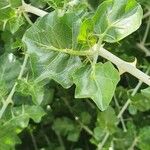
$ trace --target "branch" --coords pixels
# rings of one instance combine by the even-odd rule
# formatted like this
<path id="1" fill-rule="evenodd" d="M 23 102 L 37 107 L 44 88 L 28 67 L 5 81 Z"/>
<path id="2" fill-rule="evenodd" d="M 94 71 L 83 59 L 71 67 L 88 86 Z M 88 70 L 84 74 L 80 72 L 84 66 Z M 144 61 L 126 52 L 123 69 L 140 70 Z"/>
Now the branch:
<path id="1" fill-rule="evenodd" d="M 110 61 L 117 66 L 119 70 L 124 70 L 122 71 L 127 72 L 134 76 L 146 84 L 150 86 L 150 76 L 149 76 L 138 69 L 130 63 L 123 60 L 114 55 L 110 52 L 103 48 L 100 48 L 99 53 L 99 55 L 103 57 L 104 58 L 105 58 Z"/>
<path id="2" fill-rule="evenodd" d="M 127 72 L 131 74 L 143 82 L 150 86 L 150 76 L 147 75 L 132 65 L 132 64 L 125 61 L 119 58 L 111 53 L 105 49 L 101 47 L 99 51 L 99 55 L 115 64 L 118 68 L 120 70 L 124 70 L 122 71 Z M 25 11 L 35 14 L 42 17 L 43 16 L 47 14 L 49 12 L 46 12 L 33 6 L 27 4 L 23 2 L 23 7 Z M 95 44 L 94 48 L 95 50 L 97 46 Z"/>

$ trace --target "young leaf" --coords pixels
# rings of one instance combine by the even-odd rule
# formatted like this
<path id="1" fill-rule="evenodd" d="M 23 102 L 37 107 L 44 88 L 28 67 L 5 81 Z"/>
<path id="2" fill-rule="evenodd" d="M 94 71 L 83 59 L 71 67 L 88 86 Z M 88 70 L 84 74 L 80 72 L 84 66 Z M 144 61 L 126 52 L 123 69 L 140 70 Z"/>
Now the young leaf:
<path id="1" fill-rule="evenodd" d="M 23 40 L 27 46 L 28 52 L 30 55 L 32 64 L 34 64 L 33 69 L 33 73 L 36 74 L 36 82 L 39 82 L 45 79 L 49 78 L 54 80 L 60 84 L 65 88 L 69 88 L 73 83 L 71 77 L 72 72 L 81 64 L 79 57 L 74 57 L 60 52 L 64 49 L 67 53 L 67 49 L 73 49 L 77 47 L 77 40 L 78 28 L 80 21 L 80 20 L 76 15 L 71 13 L 65 14 L 64 15 L 55 11 L 42 18 L 31 27 L 25 34 L 23 38 Z"/>
<path id="2" fill-rule="evenodd" d="M 99 63 L 95 65 L 95 69 L 93 71 L 93 68 L 89 65 L 87 65 L 83 66 L 76 71 L 73 75 L 73 80 L 76 86 L 75 97 L 78 98 L 91 98 L 96 104 L 100 110 L 105 110 L 108 106 L 112 98 L 117 84 L 119 80 L 119 74 L 118 72 L 110 62 L 104 63 L 106 64 Z"/>
<path id="3" fill-rule="evenodd" d="M 104 41 L 112 43 L 112 42 L 116 42 L 122 39 L 138 29 L 141 24 L 142 16 L 142 9 L 140 5 L 134 0 L 106 0 L 99 6 L 93 18 L 93 20 L 95 23 L 95 32 L 98 34 L 100 34 L 100 38 L 103 38 Z"/>

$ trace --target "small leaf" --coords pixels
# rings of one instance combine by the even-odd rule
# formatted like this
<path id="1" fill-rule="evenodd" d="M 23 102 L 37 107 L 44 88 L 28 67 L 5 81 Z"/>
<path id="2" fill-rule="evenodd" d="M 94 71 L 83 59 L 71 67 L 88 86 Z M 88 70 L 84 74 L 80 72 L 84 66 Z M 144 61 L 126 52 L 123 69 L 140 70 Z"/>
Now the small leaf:
<path id="1" fill-rule="evenodd" d="M 27 81 L 24 79 L 20 80 L 19 79 L 16 91 L 21 93 L 22 94 L 26 96 L 30 95 L 31 96 L 34 103 L 38 105 L 40 105 L 44 97 L 44 92 L 43 87 L 38 84 L 34 83 L 34 81 Z"/>
<path id="2" fill-rule="evenodd" d="M 141 24 L 143 11 L 142 10 L 141 6 L 134 0 L 130 1 L 132 0 L 106 0 L 99 6 L 93 18 L 93 20 L 95 23 L 95 32 L 98 34 L 100 34 L 100 39 L 102 35 L 102 37 L 104 41 L 112 43 L 112 42 L 116 42 L 124 38 L 132 33 L 138 29 Z"/>
<path id="3" fill-rule="evenodd" d="M 97 117 L 97 122 L 99 127 L 104 130 L 110 133 L 114 133 L 116 131 L 117 127 L 116 123 L 118 119 L 117 118 L 117 117 L 113 108 L 109 107 L 106 111 L 102 112 L 99 112 L 98 116 Z"/>
<path id="4" fill-rule="evenodd" d="M 73 121 L 68 118 L 64 117 L 63 118 L 59 118 L 55 119 L 55 120 L 52 127 L 55 132 L 63 136 L 67 136 L 67 140 L 74 142 L 76 142 L 78 140 L 80 133 L 81 130 L 79 129 L 82 129 L 77 126 L 76 125 Z"/>
<path id="5" fill-rule="evenodd" d="M 137 144 L 137 147 L 142 150 L 149 150 L 150 146 L 149 148 L 150 138 L 150 126 L 147 126 L 142 128 L 141 127 L 140 131 Z"/>
<path id="6" fill-rule="evenodd" d="M 147 88 L 142 90 L 141 91 L 142 95 L 143 95 L 148 98 L 150 98 L 150 87 Z"/>
<path id="7" fill-rule="evenodd" d="M 131 104 L 132 105 L 138 110 L 143 112 L 149 110 L 150 108 L 150 97 L 144 96 L 148 94 L 144 92 L 147 92 L 146 91 L 146 90 L 141 92 L 143 92 L 142 94 L 138 93 L 133 97 L 131 97 L 131 101 L 132 99 Z M 146 94 L 143 94 L 144 93 Z"/>
<path id="8" fill-rule="evenodd" d="M 99 63 L 95 65 L 95 69 L 94 71 L 90 65 L 86 65 L 78 69 L 73 75 L 73 80 L 76 86 L 75 95 L 76 98 L 91 98 L 96 104 L 100 110 L 105 110 L 108 106 L 112 98 L 117 84 L 119 80 L 119 74 L 118 72 L 110 62 L 104 63 L 106 64 Z"/>

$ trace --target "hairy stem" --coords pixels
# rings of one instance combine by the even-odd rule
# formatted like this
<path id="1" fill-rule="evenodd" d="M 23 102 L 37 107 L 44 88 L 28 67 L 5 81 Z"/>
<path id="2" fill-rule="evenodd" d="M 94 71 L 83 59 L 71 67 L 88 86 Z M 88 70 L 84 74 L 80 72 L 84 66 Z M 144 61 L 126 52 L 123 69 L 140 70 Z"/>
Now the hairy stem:
<path id="1" fill-rule="evenodd" d="M 12 98 L 15 92 L 17 84 L 18 84 L 17 81 L 16 81 L 9 94 L 7 98 L 4 102 L 2 107 L 0 111 L 0 119 L 1 119 L 7 107 L 11 102 L 12 104 Z M 28 57 L 28 54 L 26 54 L 22 65 L 21 68 L 20 72 L 18 76 L 18 80 L 21 79 L 26 65 Z"/>

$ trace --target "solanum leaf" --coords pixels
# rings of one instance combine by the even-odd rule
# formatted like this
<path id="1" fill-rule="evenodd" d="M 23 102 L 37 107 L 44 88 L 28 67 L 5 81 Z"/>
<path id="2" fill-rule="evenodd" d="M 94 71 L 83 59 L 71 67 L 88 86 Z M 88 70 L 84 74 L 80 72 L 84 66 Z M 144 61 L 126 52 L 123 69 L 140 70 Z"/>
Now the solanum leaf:
<path id="1" fill-rule="evenodd" d="M 116 132 L 117 130 L 117 126 L 116 124 L 117 120 L 118 120 L 114 110 L 112 107 L 108 107 L 108 109 L 102 112 L 98 112 L 96 126 L 93 131 L 94 135 L 91 139 L 92 140 L 90 140 L 93 144 L 98 145 L 99 142 L 104 139 L 104 138 L 106 134 L 107 133 L 112 134 Z"/>
<path id="2" fill-rule="evenodd" d="M 95 69 L 92 68 L 91 65 L 87 65 L 83 66 L 76 71 L 73 75 L 73 80 L 76 86 L 75 97 L 78 98 L 91 98 L 96 104 L 100 110 L 105 110 L 108 106 L 111 100 L 115 90 L 117 84 L 119 80 L 119 74 L 118 72 L 110 62 L 109 62 L 102 64 L 103 63 L 99 63 L 95 65 Z"/>
<path id="3" fill-rule="evenodd" d="M 113 133 L 115 132 L 117 127 L 116 125 L 117 119 L 117 115 L 116 117 L 115 112 L 113 108 L 109 107 L 106 111 L 102 112 L 99 112 L 98 116 L 97 117 L 97 122 L 99 127 L 105 131 L 110 132 L 108 133 Z"/>
<path id="4" fill-rule="evenodd" d="M 138 110 L 143 112 L 146 111 L 150 109 L 150 88 L 146 88 L 146 89 L 141 90 L 141 93 L 137 93 L 135 96 L 131 97 L 131 106 L 132 106 Z"/>
<path id="5" fill-rule="evenodd" d="M 93 18 L 94 23 L 95 21 L 95 25 L 94 29 L 97 34 L 100 34 L 100 38 L 103 37 L 103 40 L 107 42 L 116 42 L 122 39 L 138 29 L 141 24 L 142 16 L 143 13 L 142 10 L 141 6 L 134 0 L 106 0 L 99 6 Z"/>
<path id="6" fill-rule="evenodd" d="M 81 63 L 80 58 L 78 57 L 71 56 L 67 54 L 61 53 L 61 48 L 62 49 L 73 49 L 77 48 L 77 41 L 78 27 L 80 24 L 80 20 L 76 15 L 71 13 L 61 14 L 55 11 L 42 18 L 31 27 L 25 34 L 23 38 L 23 40 L 27 46 L 28 52 L 30 54 L 31 60 L 32 69 L 33 73 L 36 77 L 36 81 L 38 82 L 48 78 L 53 79 L 60 84 L 65 88 L 69 87 L 73 84 L 71 79 L 71 75 L 74 71 Z"/>
<path id="7" fill-rule="evenodd" d="M 137 147 L 142 150 L 149 150 L 150 146 L 149 148 L 150 135 L 149 137 L 150 133 L 150 126 L 146 126 L 142 128 L 141 127 L 140 131 L 137 144 Z"/>
<path id="8" fill-rule="evenodd" d="M 2 97 L 5 96 L 12 87 L 13 86 L 20 71 L 21 65 L 17 59 L 16 61 L 16 58 L 12 53 L 8 54 L 7 53 L 0 56 L 0 98 L 4 98 Z"/>
<path id="9" fill-rule="evenodd" d="M 20 141 L 17 135 L 19 133 L 25 128 L 28 126 L 29 120 L 31 117 L 36 123 L 40 122 L 41 118 L 46 114 L 40 106 L 30 106 L 26 105 L 21 107 L 16 107 L 12 108 L 11 113 L 13 115 L 9 115 L 5 114 L 4 120 L 3 118 L 4 123 L 0 122 L 0 148 L 2 149 L 9 150 L 15 147 L 15 145 L 20 143 Z"/>

